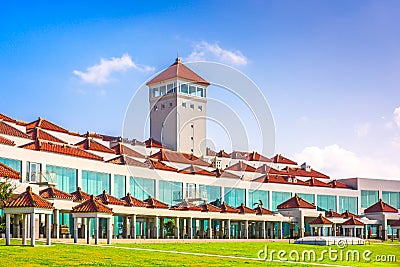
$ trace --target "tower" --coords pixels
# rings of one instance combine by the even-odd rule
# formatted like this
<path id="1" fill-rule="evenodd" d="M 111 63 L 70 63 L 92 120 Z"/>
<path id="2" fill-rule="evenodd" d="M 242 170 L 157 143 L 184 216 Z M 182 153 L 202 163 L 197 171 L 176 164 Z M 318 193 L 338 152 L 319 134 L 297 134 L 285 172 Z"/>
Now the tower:
<path id="1" fill-rule="evenodd" d="M 176 151 L 187 153 L 192 153 L 197 156 L 205 155 L 206 149 L 206 117 L 207 89 L 210 84 L 197 74 L 181 63 L 178 57 L 174 63 L 147 83 L 149 90 L 150 114 L 150 137 L 160 142 L 164 145 Z"/>

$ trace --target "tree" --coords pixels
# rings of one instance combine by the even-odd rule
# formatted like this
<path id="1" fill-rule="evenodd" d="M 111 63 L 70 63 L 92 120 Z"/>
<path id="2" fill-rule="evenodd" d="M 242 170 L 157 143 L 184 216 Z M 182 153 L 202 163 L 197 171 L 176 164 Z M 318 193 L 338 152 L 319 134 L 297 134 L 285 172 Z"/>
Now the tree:
<path id="1" fill-rule="evenodd" d="M 175 221 L 171 219 L 169 220 L 165 223 L 166 233 L 167 236 L 174 236 L 175 232 Z"/>
<path id="2" fill-rule="evenodd" d="M 10 182 L 8 178 L 9 177 L 4 177 L 4 179 L 1 179 L 0 182 L 0 208 L 1 210 L 4 206 L 4 202 L 9 199 L 13 196 L 13 191 L 15 190 L 16 186 L 11 183 Z M 5 233 L 5 216 L 2 214 L 0 217 L 0 233 Z"/>

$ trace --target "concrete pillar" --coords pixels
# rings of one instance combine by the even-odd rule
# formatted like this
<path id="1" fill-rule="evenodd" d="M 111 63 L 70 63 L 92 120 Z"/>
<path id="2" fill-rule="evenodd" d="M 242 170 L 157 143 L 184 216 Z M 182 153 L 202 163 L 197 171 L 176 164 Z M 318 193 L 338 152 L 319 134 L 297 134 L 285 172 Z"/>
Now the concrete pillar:
<path id="1" fill-rule="evenodd" d="M 149 218 L 146 218 L 146 227 L 145 225 L 146 229 L 146 238 L 151 238 L 151 234 L 150 223 Z"/>
<path id="2" fill-rule="evenodd" d="M 26 245 L 27 231 L 27 216 L 28 215 L 24 214 L 22 216 L 22 245 Z"/>
<path id="3" fill-rule="evenodd" d="M 74 234 L 73 232 L 74 238 L 74 243 L 78 243 L 78 225 L 77 221 L 79 221 L 76 219 L 79 219 L 75 217 L 73 221 L 74 227 Z"/>
<path id="4" fill-rule="evenodd" d="M 261 222 L 262 226 L 261 227 L 262 234 L 261 232 L 261 238 L 264 239 L 266 238 L 266 222 Z"/>
<path id="5" fill-rule="evenodd" d="M 51 217 L 50 219 L 51 214 L 47 214 L 45 215 L 46 217 L 46 245 L 51 245 L 51 222 L 50 224 L 51 219 Z"/>
<path id="6" fill-rule="evenodd" d="M 90 224 L 91 219 L 89 218 L 87 218 L 87 227 L 86 231 L 87 231 L 86 235 L 87 241 L 86 239 L 88 245 L 89 244 L 90 244 L 91 233 Z"/>
<path id="7" fill-rule="evenodd" d="M 123 226 L 123 238 L 127 238 L 128 236 L 129 227 L 128 224 L 128 216 L 124 216 L 123 219 L 124 217 Z"/>
<path id="8" fill-rule="evenodd" d="M 181 218 L 177 217 L 175 219 L 175 238 L 178 239 L 180 238 L 180 219 Z"/>
<path id="9" fill-rule="evenodd" d="M 280 220 L 279 225 L 279 227 L 278 238 L 281 239 L 283 238 L 282 232 L 283 226 L 282 228 L 282 223 Z"/>
<path id="10" fill-rule="evenodd" d="M 229 218 L 226 223 L 226 227 L 227 231 L 226 236 L 229 240 L 231 237 L 231 221 Z"/>
<path id="11" fill-rule="evenodd" d="M 299 220 L 300 218 L 299 225 L 299 232 L 300 238 L 304 237 L 305 227 L 304 217 L 303 212 L 304 211 L 300 210 L 300 216 Z"/>
<path id="12" fill-rule="evenodd" d="M 31 241 L 31 246 L 35 246 L 35 236 L 36 238 L 35 233 L 36 232 L 35 229 L 36 224 L 35 221 L 35 213 L 31 213 L 30 216 L 30 225 Z"/>
<path id="13" fill-rule="evenodd" d="M 134 239 L 138 238 L 136 236 L 136 216 L 135 214 L 131 216 L 131 228 L 132 226 L 131 233 L 131 237 Z"/>
<path id="14" fill-rule="evenodd" d="M 221 220 L 220 233 L 220 238 L 222 239 L 224 235 L 225 231 L 225 221 L 223 220 Z"/>
<path id="15" fill-rule="evenodd" d="M 112 230 L 112 216 L 111 218 L 107 218 L 107 244 L 111 244 L 112 236 L 113 235 Z"/>
<path id="16" fill-rule="evenodd" d="M 26 229 L 27 227 L 27 238 L 30 238 L 31 237 L 31 233 L 30 224 L 31 223 L 30 214 L 26 214 L 26 219 L 27 225 Z"/>
<path id="17" fill-rule="evenodd" d="M 20 229 L 19 218 L 20 218 L 19 214 L 14 214 L 13 225 L 13 237 L 16 238 L 20 238 Z"/>
<path id="18" fill-rule="evenodd" d="M 210 217 L 208 220 L 208 231 L 207 235 L 208 233 L 208 238 L 211 239 L 212 239 L 212 220 Z"/>
<path id="19" fill-rule="evenodd" d="M 59 239 L 60 226 L 59 223 L 59 210 L 57 210 L 55 209 L 53 213 L 53 225 L 54 237 L 57 239 Z"/>
<path id="20" fill-rule="evenodd" d="M 94 235 L 95 241 L 95 245 L 98 245 L 99 233 L 99 218 L 97 217 L 95 217 Z"/>
<path id="21" fill-rule="evenodd" d="M 193 222 L 193 218 L 189 217 L 191 218 L 188 218 L 188 230 L 187 228 L 188 234 L 188 238 L 191 239 L 193 238 L 193 228 L 192 230 Z"/>
<path id="22" fill-rule="evenodd" d="M 244 232 L 244 238 L 247 239 L 249 238 L 249 224 L 248 220 L 245 221 Z"/>
<path id="23" fill-rule="evenodd" d="M 157 239 L 159 238 L 159 233 L 158 220 L 158 216 L 156 216 L 155 215 L 153 224 L 154 234 L 154 238 Z"/>
<path id="24" fill-rule="evenodd" d="M 11 225 L 10 219 L 10 215 L 8 212 L 6 215 L 6 246 L 9 246 L 10 244 L 10 223 Z"/>

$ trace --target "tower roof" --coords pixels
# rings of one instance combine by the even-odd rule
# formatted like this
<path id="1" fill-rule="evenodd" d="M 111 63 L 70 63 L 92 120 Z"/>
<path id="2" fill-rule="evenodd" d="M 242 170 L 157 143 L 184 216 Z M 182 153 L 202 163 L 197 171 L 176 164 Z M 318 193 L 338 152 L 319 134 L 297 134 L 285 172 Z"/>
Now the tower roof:
<path id="1" fill-rule="evenodd" d="M 308 202 L 300 197 L 296 194 L 293 197 L 277 206 L 278 209 L 288 209 L 295 208 L 312 209 L 316 209 L 316 207 L 315 205 Z"/>
<path id="2" fill-rule="evenodd" d="M 146 84 L 149 85 L 153 84 L 170 79 L 176 78 L 180 78 L 208 86 L 210 83 L 205 80 L 197 74 L 183 64 L 181 62 L 180 58 L 177 58 L 174 63 L 155 77 Z"/>
<path id="3" fill-rule="evenodd" d="M 378 199 L 380 200 L 363 211 L 365 212 L 364 213 L 382 212 L 384 212 L 397 213 L 398 211 L 397 209 L 391 206 L 380 199 Z"/>
<path id="4" fill-rule="evenodd" d="M 29 185 L 26 189 L 26 191 L 10 199 L 5 202 L 5 208 L 28 208 L 26 207 L 33 208 L 54 209 L 53 204 L 49 202 L 40 196 L 32 192 L 32 189 Z"/>

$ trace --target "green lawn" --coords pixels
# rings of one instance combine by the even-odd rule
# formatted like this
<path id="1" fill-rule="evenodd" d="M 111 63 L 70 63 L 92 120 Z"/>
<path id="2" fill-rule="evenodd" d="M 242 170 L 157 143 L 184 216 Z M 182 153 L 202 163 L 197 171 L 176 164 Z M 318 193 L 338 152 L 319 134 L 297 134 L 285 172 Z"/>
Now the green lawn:
<path id="1" fill-rule="evenodd" d="M 216 243 L 212 242 L 200 243 L 168 243 L 146 244 L 142 243 L 130 244 L 114 244 L 110 246 L 94 246 L 76 245 L 56 244 L 49 247 L 40 245 L 34 248 L 16 245 L 8 247 L 4 246 L 4 238 L 0 242 L 0 266 L 37 266 L 41 265 L 54 266 L 62 265 L 67 266 L 148 266 L 153 265 L 176 266 L 230 266 L 235 265 L 258 266 L 262 265 L 287 266 L 293 266 L 292 262 L 284 262 L 256 261 L 258 251 L 264 250 L 266 245 L 269 253 L 273 250 L 284 250 L 288 253 L 293 250 L 297 251 L 301 258 L 301 251 L 313 249 L 318 257 L 324 249 L 330 248 L 326 246 L 298 245 L 278 242 L 232 242 Z M 343 261 L 331 261 L 326 254 L 325 259 L 316 263 L 359 266 L 400 266 L 400 243 L 384 242 L 361 246 L 348 246 L 342 251 L 355 250 L 360 251 L 361 255 L 365 250 L 369 250 L 373 253 L 369 257 L 373 260 L 376 255 L 395 255 L 397 262 L 381 263 L 375 261 L 367 262 L 362 259 L 358 261 L 346 261 L 343 255 Z M 237 258 L 215 257 L 202 254 L 210 254 L 224 256 L 233 256 Z M 279 259 L 274 252 L 274 260 Z M 14 245 L 21 241 L 13 240 Z M 185 252 L 194 254 L 182 254 L 178 252 Z M 291 257 L 297 255 L 292 251 Z M 335 245 L 330 249 L 338 249 Z M 283 257 L 290 258 L 287 254 Z"/>

